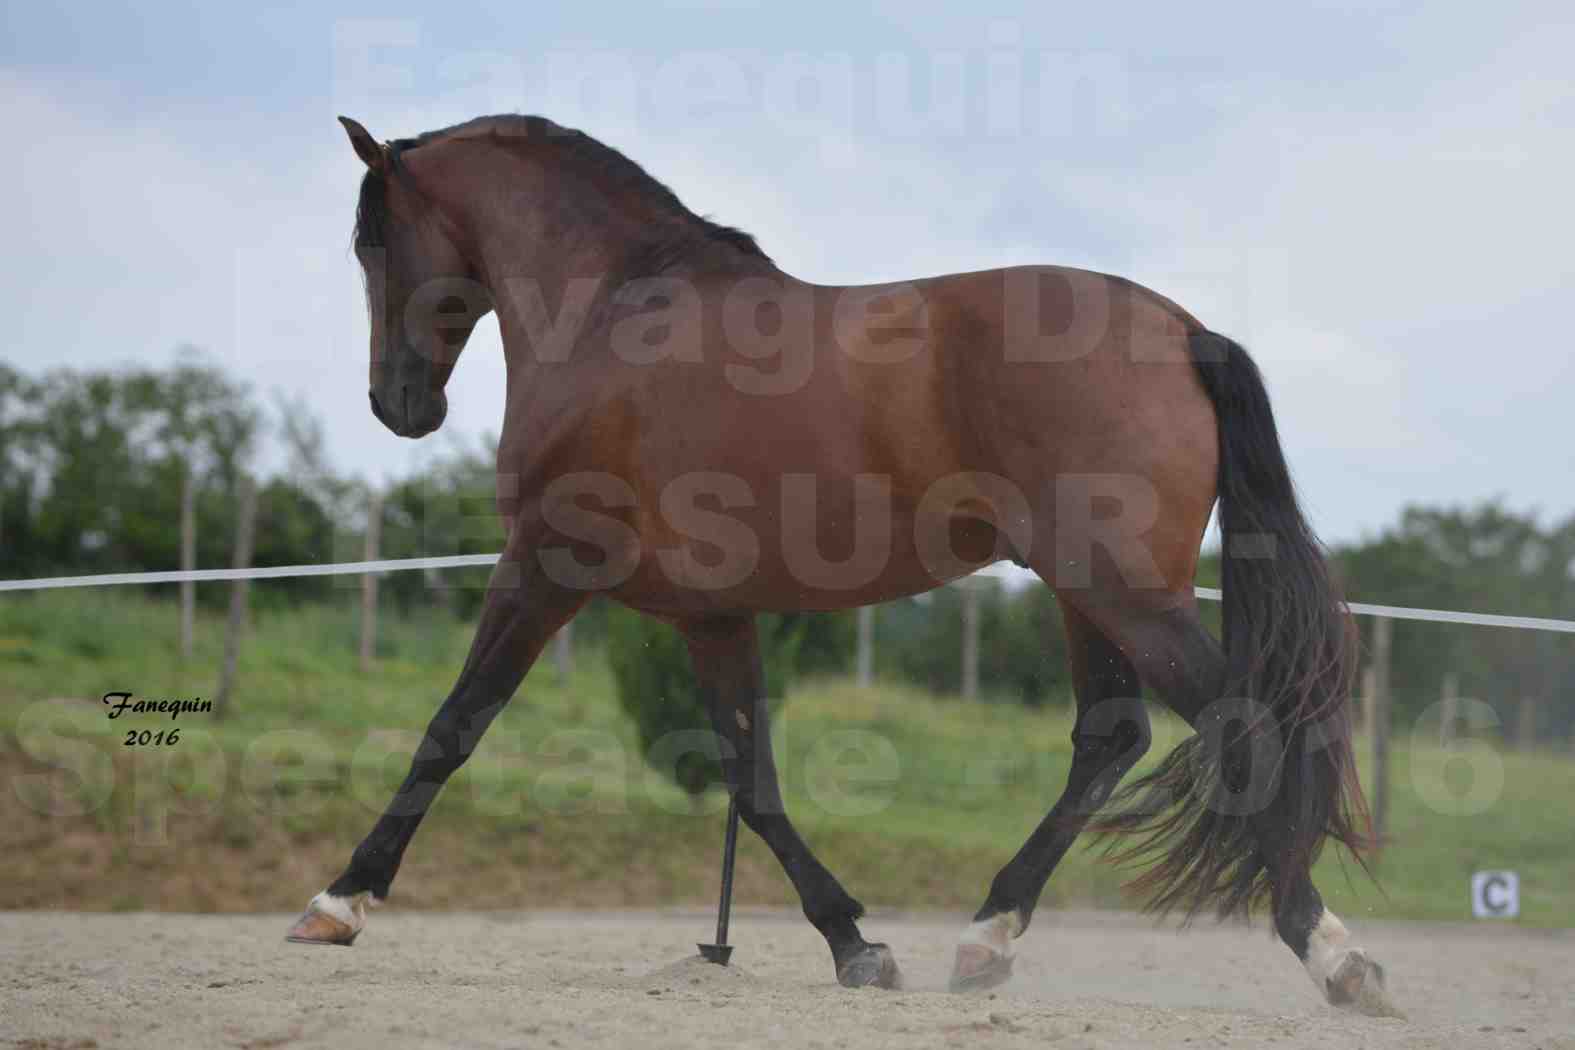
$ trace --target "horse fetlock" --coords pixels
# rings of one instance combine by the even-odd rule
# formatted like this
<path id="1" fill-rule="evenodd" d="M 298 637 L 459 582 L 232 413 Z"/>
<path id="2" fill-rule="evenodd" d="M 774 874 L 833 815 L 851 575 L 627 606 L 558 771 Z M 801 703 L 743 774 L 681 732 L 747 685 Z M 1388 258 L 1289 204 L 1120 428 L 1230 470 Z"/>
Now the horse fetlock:
<path id="1" fill-rule="evenodd" d="M 1004 954 L 1010 954 L 1011 942 L 1022 934 L 1027 926 L 1027 919 L 1019 909 L 1013 908 L 973 921 L 959 938 L 959 943 L 985 946 Z"/>

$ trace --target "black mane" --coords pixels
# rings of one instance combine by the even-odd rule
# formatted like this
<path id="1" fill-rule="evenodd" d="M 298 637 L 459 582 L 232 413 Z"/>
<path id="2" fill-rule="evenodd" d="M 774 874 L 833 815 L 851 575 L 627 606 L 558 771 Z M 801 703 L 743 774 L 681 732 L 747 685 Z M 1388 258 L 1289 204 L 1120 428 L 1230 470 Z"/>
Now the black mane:
<path id="1" fill-rule="evenodd" d="M 664 242 L 649 247 L 644 255 L 647 269 L 658 269 L 684 259 L 693 250 L 708 242 L 727 244 L 749 256 L 770 261 L 751 234 L 736 228 L 719 224 L 690 211 L 671 190 L 621 152 L 576 129 L 565 128 L 544 117 L 512 114 L 485 116 L 389 143 L 390 171 L 398 174 L 404 152 L 447 137 L 487 132 L 498 137 L 516 136 L 551 142 L 584 169 L 617 188 L 636 191 L 663 213 L 682 220 Z M 377 247 L 385 244 L 385 224 L 387 220 L 386 176 L 368 171 L 362 181 L 352 242 L 358 247 Z"/>

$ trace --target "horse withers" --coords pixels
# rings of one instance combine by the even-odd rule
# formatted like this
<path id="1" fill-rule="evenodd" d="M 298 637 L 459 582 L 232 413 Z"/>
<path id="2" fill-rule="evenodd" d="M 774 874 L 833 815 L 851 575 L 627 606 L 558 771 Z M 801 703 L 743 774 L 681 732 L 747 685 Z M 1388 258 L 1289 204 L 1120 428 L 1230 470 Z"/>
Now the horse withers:
<path id="1" fill-rule="evenodd" d="M 1081 830 L 1106 834 L 1127 857 L 1153 861 L 1137 882 L 1158 910 L 1245 912 L 1261 903 L 1329 1003 L 1386 1012 L 1383 972 L 1323 905 L 1308 872 L 1326 839 L 1362 848 L 1364 821 L 1351 744 L 1352 630 L 1319 546 L 1298 507 L 1260 373 L 1245 351 L 1159 295 L 1122 279 L 1064 267 L 1021 267 L 851 288 L 808 284 L 780 270 L 748 234 L 699 218 L 631 160 L 585 135 L 538 117 L 496 116 L 385 144 L 341 117 L 365 168 L 354 231 L 371 313 L 370 407 L 394 434 L 419 438 L 445 419 L 444 385 L 475 322 L 495 311 L 507 360 L 506 411 L 498 451 L 498 505 L 509 539 L 487 592 L 471 652 L 387 811 L 289 934 L 298 942 L 350 944 L 365 923 L 364 902 L 384 899 L 425 810 L 517 688 L 550 636 L 599 593 L 681 630 L 719 741 L 727 785 L 745 822 L 772 848 L 829 948 L 842 985 L 896 986 L 900 975 L 891 950 L 860 935 L 861 906 L 813 854 L 786 815 L 773 766 L 755 620 L 758 613 L 843 609 L 920 593 L 1005 557 L 1031 568 L 1055 593 L 1063 612 L 1076 694 L 1073 762 L 1063 794 L 994 881 L 955 953 L 953 988 L 985 988 L 1004 980 L 1045 883 Z M 1201 625 L 1192 587 L 1200 545 L 1217 501 L 1224 549 L 1224 633 L 1218 641 Z M 1155 768 L 1118 793 L 1117 785 L 1150 745 L 1143 685 L 1197 730 Z"/>

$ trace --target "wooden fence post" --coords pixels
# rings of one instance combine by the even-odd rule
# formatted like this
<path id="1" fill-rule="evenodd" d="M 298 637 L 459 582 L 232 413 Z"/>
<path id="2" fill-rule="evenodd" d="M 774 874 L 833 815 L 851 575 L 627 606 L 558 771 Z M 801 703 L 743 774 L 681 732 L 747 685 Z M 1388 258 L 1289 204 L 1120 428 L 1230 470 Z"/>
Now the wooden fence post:
<path id="1" fill-rule="evenodd" d="M 364 673 L 372 669 L 375 659 L 376 630 L 378 598 L 378 574 L 369 572 L 362 575 L 361 613 L 359 655 L 360 670 Z M 380 490 L 374 489 L 370 495 L 364 541 L 363 561 L 376 561 L 379 556 L 381 526 L 383 514 L 383 496 Z"/>
<path id="2" fill-rule="evenodd" d="M 196 556 L 195 547 L 195 481 L 188 464 L 183 473 L 180 502 L 180 540 L 181 544 L 180 567 L 182 571 L 189 572 L 195 569 Z M 190 661 L 193 647 L 195 604 L 195 581 L 188 579 L 179 584 L 180 608 L 180 657 L 182 661 Z"/>
<path id="3" fill-rule="evenodd" d="M 867 605 L 859 607 L 857 615 L 858 632 L 857 637 L 856 680 L 859 688 L 869 688 L 873 681 L 874 637 L 876 611 L 874 606 Z"/>
<path id="4" fill-rule="evenodd" d="M 962 645 L 962 695 L 965 700 L 977 700 L 979 682 L 980 602 L 978 582 L 971 577 L 959 582 L 963 590 L 962 621 L 963 632 Z"/>
<path id="5" fill-rule="evenodd" d="M 1533 750 L 1536 745 L 1537 713 L 1536 701 L 1531 696 L 1523 696 L 1519 702 L 1517 722 L 1517 742 L 1520 750 Z"/>
<path id="6" fill-rule="evenodd" d="M 1381 849 L 1386 839 L 1389 795 L 1388 772 L 1390 717 L 1390 663 L 1392 622 L 1387 618 L 1378 616 L 1374 622 L 1372 662 L 1369 668 L 1370 675 L 1368 700 L 1371 716 L 1373 759 L 1372 820 L 1375 843 Z"/>
<path id="7" fill-rule="evenodd" d="M 1442 746 L 1449 747 L 1454 741 L 1458 716 L 1458 677 L 1453 671 L 1444 675 L 1442 683 L 1440 742 Z"/>
<path id="8" fill-rule="evenodd" d="M 246 619 L 249 581 L 244 579 L 233 580 L 222 672 L 215 703 L 215 717 L 220 720 L 226 716 L 235 678 L 241 637 L 246 627 Z M 238 516 L 232 563 L 236 569 L 249 569 L 252 555 L 257 498 L 255 483 L 249 475 L 243 473 L 240 478 Z"/>
<path id="9" fill-rule="evenodd" d="M 1376 732 L 1375 694 L 1376 690 L 1374 669 L 1370 665 L 1362 669 L 1359 688 L 1361 703 L 1362 732 L 1370 744 Z"/>

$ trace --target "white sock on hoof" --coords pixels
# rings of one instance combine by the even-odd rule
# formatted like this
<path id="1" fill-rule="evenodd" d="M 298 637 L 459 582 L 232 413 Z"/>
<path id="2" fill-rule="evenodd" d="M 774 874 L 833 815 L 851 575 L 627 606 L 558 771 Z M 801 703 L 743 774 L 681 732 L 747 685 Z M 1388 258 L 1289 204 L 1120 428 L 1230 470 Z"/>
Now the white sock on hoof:
<path id="1" fill-rule="evenodd" d="M 959 945 L 979 945 L 987 948 L 996 954 L 1009 958 L 1012 954 L 1012 942 L 1023 930 L 1015 910 L 997 914 L 985 920 L 977 920 L 970 924 L 959 938 Z"/>
<path id="2" fill-rule="evenodd" d="M 1318 923 L 1309 936 L 1305 968 L 1322 995 L 1328 996 L 1327 980 L 1335 973 L 1349 948 L 1349 933 L 1339 918 L 1326 908 L 1322 913 Z"/>
<path id="3" fill-rule="evenodd" d="M 330 894 L 325 890 L 313 897 L 308 906 L 308 910 L 325 914 L 349 926 L 353 932 L 359 932 L 365 925 L 365 906 L 368 899 L 375 905 L 379 902 L 369 894 L 363 893 L 350 896 L 337 896 Z"/>

